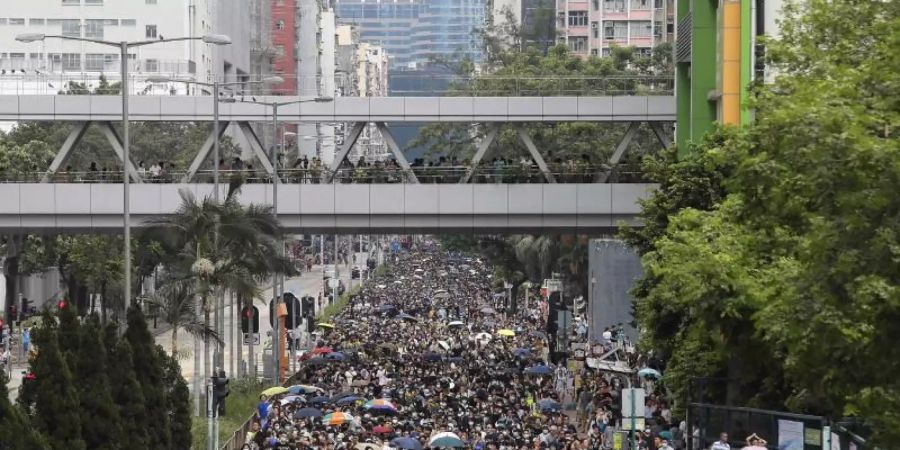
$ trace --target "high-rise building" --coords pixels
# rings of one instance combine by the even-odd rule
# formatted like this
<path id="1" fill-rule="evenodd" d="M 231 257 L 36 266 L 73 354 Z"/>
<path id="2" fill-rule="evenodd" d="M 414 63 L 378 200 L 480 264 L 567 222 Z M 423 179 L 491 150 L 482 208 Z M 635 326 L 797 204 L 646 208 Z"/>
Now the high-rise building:
<path id="1" fill-rule="evenodd" d="M 265 0 L 254 0 L 237 4 L 228 0 L 147 0 L 139 1 L 101 0 L 4 0 L 0 13 L 0 70 L 4 71 L 0 77 L 0 93 L 55 94 L 64 88 L 68 81 L 85 82 L 89 86 L 95 85 L 101 74 L 113 82 L 120 77 L 119 51 L 114 47 L 72 40 L 50 39 L 41 42 L 25 43 L 16 41 L 15 36 L 25 33 L 38 33 L 112 41 L 134 41 L 218 34 L 228 35 L 232 40 L 232 45 L 218 46 L 196 41 L 171 42 L 135 48 L 129 52 L 129 71 L 134 77 L 133 86 L 139 89 L 146 87 L 140 79 L 152 75 L 163 75 L 209 81 L 217 77 L 230 81 L 246 80 L 253 76 L 253 26 L 242 17 L 259 15 L 259 6 Z M 183 92 L 189 88 L 173 85 L 172 89 Z"/>
<path id="2" fill-rule="evenodd" d="M 334 0 L 340 22 L 354 24 L 359 27 L 361 40 L 382 47 L 389 54 L 391 69 L 416 69 L 426 65 L 432 60 L 457 61 L 467 58 L 477 63 L 481 61 L 483 52 L 477 31 L 484 27 L 490 8 L 486 0 L 405 0 L 399 1 L 373 0 Z"/>
<path id="3" fill-rule="evenodd" d="M 283 95 L 294 95 L 298 92 L 297 71 L 297 45 L 298 41 L 297 30 L 297 0 L 271 0 L 271 39 L 274 49 L 272 61 L 272 70 L 274 74 L 282 77 L 285 82 L 271 86 L 273 92 Z"/>
<path id="4" fill-rule="evenodd" d="M 608 55 L 613 47 L 635 47 L 638 53 L 649 54 L 655 45 L 672 39 L 674 31 L 674 0 L 557 0 L 557 28 L 560 43 L 565 43 L 575 54 L 585 57 L 593 55 L 602 56 Z"/>
<path id="5" fill-rule="evenodd" d="M 676 140 L 680 149 L 687 149 L 686 142 L 700 140 L 704 134 L 712 129 L 714 122 L 729 124 L 743 124 L 751 121 L 752 113 L 746 106 L 749 94 L 748 88 L 754 79 L 766 79 L 771 76 L 764 64 L 763 49 L 758 38 L 764 35 L 776 36 L 780 33 L 777 20 L 781 12 L 783 0 L 720 0 L 712 2 L 701 0 L 677 0 L 678 25 L 675 46 L 676 79 L 675 88 L 677 107 Z"/>

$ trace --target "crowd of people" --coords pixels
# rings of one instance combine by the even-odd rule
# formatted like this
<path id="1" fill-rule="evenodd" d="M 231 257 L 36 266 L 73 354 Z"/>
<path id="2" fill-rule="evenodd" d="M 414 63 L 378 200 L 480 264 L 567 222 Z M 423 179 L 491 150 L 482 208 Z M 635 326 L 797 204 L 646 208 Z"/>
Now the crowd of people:
<path id="1" fill-rule="evenodd" d="M 555 368 L 547 364 L 547 336 L 543 331 L 545 318 L 539 308 L 522 308 L 515 312 L 498 308 L 491 287 L 490 268 L 478 259 L 451 258 L 442 253 L 413 251 L 396 255 L 385 274 L 368 283 L 332 323 L 322 325 L 314 348 L 306 356 L 289 392 L 263 399 L 244 448 L 341 449 L 423 448 L 433 444 L 479 449 L 560 449 L 585 450 L 598 448 L 564 411 L 564 397 L 554 381 Z"/>

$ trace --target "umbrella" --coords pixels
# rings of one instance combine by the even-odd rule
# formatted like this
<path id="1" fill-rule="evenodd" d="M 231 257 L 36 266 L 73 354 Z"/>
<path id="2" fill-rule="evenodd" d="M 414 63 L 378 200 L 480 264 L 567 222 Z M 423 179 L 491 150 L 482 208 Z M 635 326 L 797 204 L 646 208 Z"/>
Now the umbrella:
<path id="1" fill-rule="evenodd" d="M 331 329 L 335 328 L 335 325 L 331 323 L 323 323 L 325 322 L 317 324 L 318 328 L 319 327 Z"/>
<path id="2" fill-rule="evenodd" d="M 315 404 L 322 404 L 330 402 L 330 398 L 326 396 L 316 396 L 308 399 L 308 403 Z"/>
<path id="3" fill-rule="evenodd" d="M 496 312 L 493 308 L 487 307 L 483 308 L 480 311 L 485 314 L 495 314 Z"/>
<path id="4" fill-rule="evenodd" d="M 650 368 L 644 368 L 639 370 L 638 375 L 645 378 L 649 378 L 658 379 L 662 377 L 662 374 L 658 371 L 654 369 Z"/>
<path id="5" fill-rule="evenodd" d="M 465 360 L 464 359 L 463 357 L 455 356 L 456 357 L 452 357 L 448 358 L 448 362 L 457 363 L 461 363 Z"/>
<path id="6" fill-rule="evenodd" d="M 318 387 L 309 385 L 295 385 L 288 387 L 288 391 L 292 394 L 307 394 L 315 392 L 322 391 L 322 389 Z"/>
<path id="7" fill-rule="evenodd" d="M 299 400 L 303 401 L 303 397 L 302 397 L 298 395 L 290 395 L 285 397 L 280 400 L 281 405 L 285 405 Z"/>
<path id="8" fill-rule="evenodd" d="M 311 353 L 314 354 L 325 354 L 330 353 L 333 351 L 331 347 L 318 347 L 314 349 L 313 349 Z"/>
<path id="9" fill-rule="evenodd" d="M 552 399 L 546 398 L 538 401 L 537 404 L 538 408 L 542 411 L 557 411 L 561 410 L 562 406 L 560 403 Z"/>
<path id="10" fill-rule="evenodd" d="M 396 317 L 402 320 L 416 321 L 420 320 L 419 319 L 411 315 L 405 313 L 401 313 Z"/>
<path id="11" fill-rule="evenodd" d="M 483 332 L 476 334 L 475 338 L 478 340 L 482 341 L 489 340 L 491 339 L 491 335 L 487 333 Z"/>
<path id="12" fill-rule="evenodd" d="M 464 447 L 465 443 L 455 434 L 450 432 L 442 432 L 434 435 L 429 441 L 429 447 Z"/>
<path id="13" fill-rule="evenodd" d="M 442 357 L 441 355 L 433 352 L 431 352 L 423 354 L 423 359 L 424 359 L 429 362 L 434 362 L 439 361 L 443 358 Z"/>
<path id="14" fill-rule="evenodd" d="M 322 411 L 316 408 L 307 407 L 300 409 L 295 412 L 293 417 L 296 419 L 302 418 L 319 417 L 323 415 Z"/>
<path id="15" fill-rule="evenodd" d="M 385 399 L 376 399 L 368 401 L 364 404 L 364 408 L 378 411 L 397 412 L 396 406 L 389 401 Z"/>
<path id="16" fill-rule="evenodd" d="M 372 428 L 372 433 L 379 434 L 387 434 L 392 432 L 393 430 L 390 426 L 379 425 Z"/>
<path id="17" fill-rule="evenodd" d="M 364 399 L 361 397 L 353 395 L 349 396 L 348 396 L 341 398 L 334 402 L 335 404 L 340 405 L 344 405 L 356 402 Z"/>
<path id="18" fill-rule="evenodd" d="M 660 432 L 659 433 L 659 437 L 667 440 L 671 442 L 673 441 L 673 436 L 671 432 L 669 431 L 662 431 Z"/>
<path id="19" fill-rule="evenodd" d="M 335 413 L 328 414 L 322 417 L 322 422 L 326 425 L 334 426 L 335 425 L 341 425 L 345 423 L 352 422 L 356 420 L 352 415 L 346 413 L 340 412 L 333 412 Z"/>
<path id="20" fill-rule="evenodd" d="M 461 321 L 455 320 L 457 321 L 452 321 L 448 323 L 448 326 L 452 327 L 457 326 L 464 326 L 464 323 Z"/>
<path id="21" fill-rule="evenodd" d="M 347 391 L 348 392 L 344 392 L 336 394 L 331 397 L 331 401 L 336 401 L 342 398 L 357 395 L 357 394 L 353 392 Z"/>
<path id="22" fill-rule="evenodd" d="M 414 450 L 422 450 L 423 447 L 419 441 L 410 437 L 399 437 L 390 441 L 390 446 L 395 447 L 399 449 Z"/>
<path id="23" fill-rule="evenodd" d="M 376 309 L 379 311 L 385 312 L 387 311 L 394 310 L 397 308 L 393 305 L 391 304 L 385 304 L 380 306 Z"/>
<path id="24" fill-rule="evenodd" d="M 531 350 L 526 348 L 518 348 L 513 351 L 514 355 L 518 357 L 523 358 L 529 356 L 531 352 Z"/>
<path id="25" fill-rule="evenodd" d="M 304 364 L 313 366 L 316 365 L 320 365 L 328 363 L 329 360 L 323 357 L 317 357 L 308 360 L 304 362 Z"/>
<path id="26" fill-rule="evenodd" d="M 261 394 L 269 397 L 276 395 L 284 394 L 290 392 L 287 388 L 279 386 L 275 386 L 262 391 Z"/>
<path id="27" fill-rule="evenodd" d="M 497 331 L 497 334 L 501 336 L 511 337 L 515 336 L 515 332 L 513 330 L 507 329 L 501 329 Z"/>
<path id="28" fill-rule="evenodd" d="M 543 365 L 538 365 L 525 369 L 525 374 L 536 375 L 550 375 L 553 373 L 553 369 L 551 367 Z"/>
<path id="29" fill-rule="evenodd" d="M 531 331 L 529 334 L 529 336 L 546 339 L 547 338 L 547 334 L 545 332 L 541 331 Z"/>
<path id="30" fill-rule="evenodd" d="M 438 345 L 445 350 L 449 350 L 450 349 L 450 345 L 446 341 L 440 340 L 439 342 L 438 340 Z"/>
<path id="31" fill-rule="evenodd" d="M 329 360 L 336 361 L 343 361 L 347 359 L 347 357 L 344 353 L 340 352 L 333 352 L 326 355 L 325 358 Z"/>
<path id="32" fill-rule="evenodd" d="M 448 299 L 450 298 L 450 294 L 446 292 L 439 292 L 434 295 L 433 298 L 438 299 Z"/>

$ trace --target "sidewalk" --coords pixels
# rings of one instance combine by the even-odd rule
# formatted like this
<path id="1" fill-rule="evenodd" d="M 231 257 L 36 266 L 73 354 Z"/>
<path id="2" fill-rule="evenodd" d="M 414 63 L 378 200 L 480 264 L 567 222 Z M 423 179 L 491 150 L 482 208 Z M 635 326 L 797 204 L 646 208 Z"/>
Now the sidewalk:
<path id="1" fill-rule="evenodd" d="M 304 272 L 301 276 L 288 279 L 284 281 L 284 288 L 286 292 L 291 292 L 299 298 L 306 294 L 317 297 L 323 286 L 323 269 L 322 265 L 316 265 L 311 272 Z M 231 369 L 231 341 L 228 329 L 237 334 L 237 341 L 241 347 L 240 351 L 235 353 L 235 366 L 240 370 L 238 355 L 242 354 L 246 360 L 247 346 L 242 344 L 242 337 L 239 326 L 240 316 L 231 321 L 228 310 L 232 307 L 229 299 L 226 295 L 224 315 L 224 329 L 222 337 L 226 344 L 224 352 L 225 369 L 229 378 L 235 377 Z M 178 351 L 180 355 L 179 361 L 182 371 L 182 375 L 190 386 L 194 373 L 193 338 L 182 329 L 179 329 L 177 341 Z M 271 332 L 270 315 L 268 300 L 255 299 L 254 305 L 259 309 L 260 344 L 253 348 L 259 371 L 263 370 L 260 358 L 263 349 L 270 344 L 270 339 L 267 335 Z M 360 281 L 355 279 L 350 285 L 350 266 L 340 265 L 339 270 L 339 276 L 348 291 Z M 166 332 L 156 335 L 156 343 L 160 345 L 167 351 L 171 348 L 172 338 L 170 327 Z M 262 292 L 262 298 L 272 298 L 272 290 L 270 286 Z M 161 323 L 157 331 L 167 326 Z"/>

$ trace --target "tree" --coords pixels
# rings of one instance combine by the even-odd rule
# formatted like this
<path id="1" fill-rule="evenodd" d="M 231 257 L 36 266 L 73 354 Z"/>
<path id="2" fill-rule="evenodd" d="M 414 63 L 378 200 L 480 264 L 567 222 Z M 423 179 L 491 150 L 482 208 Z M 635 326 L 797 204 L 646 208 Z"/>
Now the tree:
<path id="1" fill-rule="evenodd" d="M 159 347 L 157 358 L 164 362 L 164 384 L 166 388 L 167 409 L 170 416 L 172 442 L 171 449 L 187 449 L 191 447 L 192 439 L 191 431 L 192 417 L 190 394 L 186 383 L 181 374 L 181 369 L 175 358 L 165 354 Z"/>
<path id="2" fill-rule="evenodd" d="M 196 289 L 196 283 L 190 279 L 171 279 L 165 281 L 157 291 L 149 295 L 146 301 L 154 312 L 155 316 L 161 318 L 172 327 L 172 343 L 170 355 L 177 357 L 178 330 L 182 329 L 189 334 L 205 342 L 220 340 L 218 334 L 208 324 L 198 320 L 199 314 L 195 307 Z"/>
<path id="3" fill-rule="evenodd" d="M 107 325 L 104 329 L 104 342 L 106 346 L 109 358 L 109 376 L 114 401 L 118 408 L 123 434 L 129 439 L 127 448 L 140 450 L 157 448 L 149 446 L 149 427 L 161 426 L 149 422 L 141 384 L 138 383 L 133 363 L 133 353 L 130 345 L 126 339 L 118 340 L 118 327 L 114 325 Z"/>
<path id="4" fill-rule="evenodd" d="M 123 433 L 120 412 L 116 405 L 112 392 L 112 382 L 119 383 L 119 379 L 111 380 L 107 352 L 103 339 L 103 331 L 96 315 L 92 315 L 80 329 L 78 356 L 75 373 L 76 386 L 79 392 L 79 412 L 86 419 L 82 421 L 82 437 L 88 449 L 107 449 L 111 450 L 130 448 L 130 437 Z"/>
<path id="5" fill-rule="evenodd" d="M 715 139 L 698 144 L 698 157 L 692 164 L 712 158 L 707 175 L 689 170 L 682 199 L 668 186 L 669 202 L 654 198 L 644 206 L 649 226 L 645 233 L 628 235 L 642 250 L 646 275 L 636 289 L 638 321 L 649 332 L 642 344 L 660 352 L 667 363 L 665 377 L 668 386 L 682 393 L 692 377 L 710 374 L 731 378 L 725 395 L 730 400 L 839 418 L 846 415 L 862 417 L 872 431 L 870 445 L 889 447 L 900 439 L 900 417 L 893 413 L 900 404 L 900 381 L 893 375 L 900 361 L 896 340 L 900 337 L 900 257 L 900 204 L 895 191 L 900 182 L 900 145 L 896 125 L 900 119 L 898 98 L 885 93 L 900 87 L 900 63 L 894 50 L 900 42 L 900 7 L 892 2 L 813 1 L 788 5 L 780 39 L 767 43 L 769 66 L 777 75 L 772 83 L 753 87 L 754 124 L 718 144 Z"/>
<path id="6" fill-rule="evenodd" d="M 5 371 L 0 371 L 0 440 L 3 444 L 3 449 L 14 450 L 50 450 L 45 438 L 36 430 L 32 426 L 27 415 L 19 408 L 9 402 L 7 384 L 8 380 Z"/>
<path id="7" fill-rule="evenodd" d="M 148 445 L 152 448 L 171 448 L 171 425 L 168 406 L 164 361 L 159 358 L 158 347 L 155 343 L 150 333 L 142 312 L 137 307 L 131 307 L 127 312 L 127 326 L 124 337 L 133 350 L 134 373 L 140 374 L 139 380 L 143 396 L 148 428 Z"/>
<path id="8" fill-rule="evenodd" d="M 59 349 L 57 322 L 46 312 L 42 325 L 32 329 L 32 339 L 35 346 L 40 350 L 30 363 L 30 370 L 36 377 L 21 387 L 20 405 L 29 412 L 34 429 L 45 435 L 52 448 L 86 449 L 86 445 L 82 437 L 81 416 L 78 410 L 79 403 L 78 394 L 74 385 L 72 373 Z"/>
<path id="9" fill-rule="evenodd" d="M 53 158 L 53 153 L 48 144 L 38 140 L 32 140 L 20 144 L 0 142 L 0 176 L 5 180 L 34 182 L 40 180 L 40 174 L 44 172 L 46 167 Z"/>

